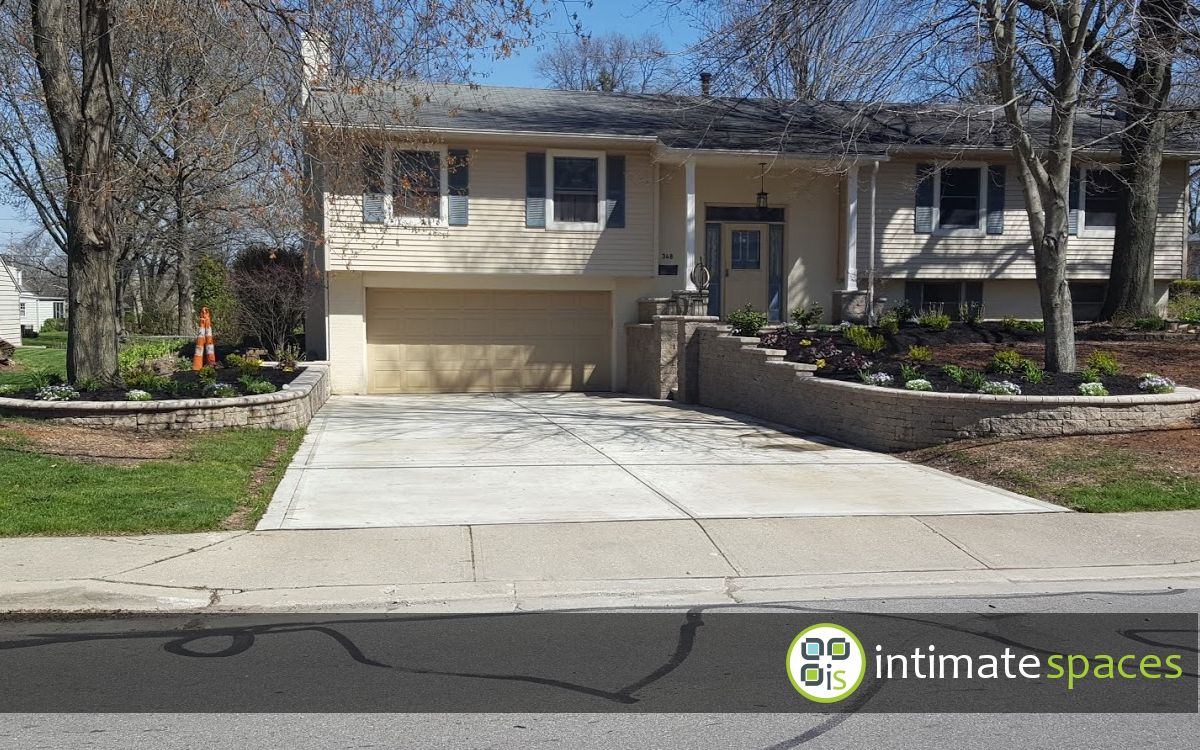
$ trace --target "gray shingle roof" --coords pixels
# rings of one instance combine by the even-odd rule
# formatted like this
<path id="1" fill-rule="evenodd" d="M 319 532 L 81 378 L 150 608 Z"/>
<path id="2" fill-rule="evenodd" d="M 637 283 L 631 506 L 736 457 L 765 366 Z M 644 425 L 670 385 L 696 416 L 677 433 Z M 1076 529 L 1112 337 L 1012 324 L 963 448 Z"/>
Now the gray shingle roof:
<path id="1" fill-rule="evenodd" d="M 308 103 L 306 123 L 367 126 L 403 126 L 434 130 L 502 131 L 554 134 L 584 134 L 655 139 L 667 146 L 689 149 L 770 151 L 801 155 L 820 155 L 847 151 L 864 154 L 881 154 L 903 148 L 923 147 L 946 149 L 1008 147 L 1003 113 L 995 107 L 975 105 L 883 104 L 806 101 L 788 102 L 765 99 L 706 98 L 691 96 L 611 93 L 427 83 L 416 81 L 397 84 L 363 84 L 339 90 L 316 90 Z M 1122 123 L 1109 113 L 1081 113 L 1076 123 L 1076 144 L 1100 151 L 1117 150 L 1113 137 Z M 1169 153 L 1200 154 L 1200 142 L 1192 132 L 1170 136 Z M 1047 110 L 1031 110 L 1027 116 L 1034 127 L 1048 126 Z"/>

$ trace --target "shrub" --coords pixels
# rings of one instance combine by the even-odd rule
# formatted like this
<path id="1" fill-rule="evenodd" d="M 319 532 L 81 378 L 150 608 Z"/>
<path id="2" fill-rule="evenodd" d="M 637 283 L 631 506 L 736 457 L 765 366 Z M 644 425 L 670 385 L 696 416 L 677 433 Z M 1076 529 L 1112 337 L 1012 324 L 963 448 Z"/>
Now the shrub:
<path id="1" fill-rule="evenodd" d="M 62 384 L 63 380 L 62 376 L 52 370 L 40 369 L 31 372 L 28 377 L 30 387 L 37 390 Z"/>
<path id="2" fill-rule="evenodd" d="M 1021 395 L 1021 388 L 1016 384 L 1006 380 L 1000 381 L 986 381 L 978 389 L 980 393 L 991 395 Z"/>
<path id="3" fill-rule="evenodd" d="M 1178 280 L 1171 282 L 1169 289 L 1169 296 L 1173 298 L 1179 295 L 1189 294 L 1196 295 L 1200 295 L 1200 280 L 1192 279 Z"/>
<path id="4" fill-rule="evenodd" d="M 899 332 L 900 322 L 899 317 L 894 313 L 890 313 L 883 316 L 879 322 L 879 328 L 882 333 L 886 335 L 894 335 Z"/>
<path id="5" fill-rule="evenodd" d="M 139 372 L 133 374 L 125 379 L 125 384 L 132 388 L 149 391 L 168 392 L 170 391 L 172 380 L 169 376 L 163 375 L 157 375 L 151 372 Z"/>
<path id="6" fill-rule="evenodd" d="M 241 342 L 242 334 L 238 319 L 238 304 L 230 285 L 228 270 L 220 260 L 206 254 L 201 256 L 195 267 L 193 301 L 196 312 L 207 306 L 211 314 L 214 336 L 218 341 L 222 340 L 233 343 Z"/>
<path id="7" fill-rule="evenodd" d="M 1103 396 L 1108 396 L 1109 392 L 1104 385 L 1098 382 L 1083 382 L 1078 387 L 1078 394 L 1085 396 L 1092 396 L 1096 397 Z"/>
<path id="8" fill-rule="evenodd" d="M 963 371 L 963 377 L 961 385 L 966 388 L 973 390 L 980 391 L 987 381 L 983 373 L 972 369 L 967 369 Z"/>
<path id="9" fill-rule="evenodd" d="M 1119 370 L 1119 364 L 1115 356 L 1108 352 L 1100 350 L 1094 350 L 1089 357 L 1087 361 L 1087 368 L 1096 370 L 1102 375 L 1113 376 L 1118 374 Z"/>
<path id="10" fill-rule="evenodd" d="M 239 326 L 276 358 L 297 329 L 301 327 L 309 295 L 314 290 L 304 272 L 305 260 L 303 251 L 298 247 L 274 247 L 266 245 L 251 245 L 240 251 L 232 264 L 229 276 L 229 287 L 237 301 Z"/>
<path id="11" fill-rule="evenodd" d="M 934 389 L 929 380 L 917 378 L 905 382 L 905 388 L 909 390 L 918 391 L 933 391 Z"/>
<path id="12" fill-rule="evenodd" d="M 236 388 L 226 383 L 214 383 L 206 384 L 202 392 L 207 396 L 217 398 L 231 398 L 238 397 L 240 394 Z"/>
<path id="13" fill-rule="evenodd" d="M 1042 367 L 1032 360 L 1025 359 L 1021 366 L 1022 377 L 1027 383 L 1035 385 L 1043 382 L 1045 378 L 1045 372 Z"/>
<path id="14" fill-rule="evenodd" d="M 944 313 L 941 305 L 935 305 L 927 308 L 918 318 L 918 323 L 922 326 L 938 331 L 946 331 L 950 326 L 952 321 L 949 315 Z"/>
<path id="15" fill-rule="evenodd" d="M 1006 349 L 995 352 L 987 368 L 988 372 L 1000 374 L 1012 374 L 1022 367 L 1024 359 L 1020 353 L 1014 349 Z"/>
<path id="16" fill-rule="evenodd" d="M 249 394 L 263 394 L 272 393 L 277 391 L 277 387 L 273 384 L 266 380 L 249 376 L 244 376 L 239 379 L 239 383 L 241 384 L 244 391 Z"/>
<path id="17" fill-rule="evenodd" d="M 21 390 L 19 386 L 15 384 L 0 384 L 0 396 L 6 396 L 14 394 Z"/>
<path id="18" fill-rule="evenodd" d="M 983 316 L 983 305 L 979 302 L 964 302 L 959 305 L 959 316 L 962 321 L 971 326 L 977 326 L 982 322 Z"/>
<path id="19" fill-rule="evenodd" d="M 210 365 L 206 365 L 196 372 L 198 380 L 206 385 L 211 385 L 216 383 L 217 377 L 217 373 L 214 367 Z"/>
<path id="20" fill-rule="evenodd" d="M 123 378 L 128 380 L 130 375 L 140 370 L 148 370 L 160 375 L 175 368 L 175 364 L 180 348 L 187 342 L 183 339 L 162 339 L 158 340 L 136 342 L 126 345 L 120 350 L 118 358 L 120 370 Z"/>
<path id="21" fill-rule="evenodd" d="M 852 344 L 870 354 L 876 354 L 882 351 L 887 343 L 882 336 L 872 333 L 863 325 L 852 325 L 845 328 L 842 333 L 843 337 Z"/>
<path id="22" fill-rule="evenodd" d="M 69 385 L 62 384 L 44 386 L 38 389 L 35 395 L 35 399 L 45 401 L 69 401 L 78 399 L 80 394 L 76 389 Z"/>
<path id="23" fill-rule="evenodd" d="M 846 369 L 860 372 L 871 368 L 874 364 L 864 355 L 856 353 L 852 353 L 845 356 L 841 362 L 842 366 Z"/>
<path id="24" fill-rule="evenodd" d="M 1151 373 L 1143 373 L 1140 377 L 1138 385 L 1139 390 L 1149 393 L 1157 394 L 1170 393 L 1175 391 L 1176 385 L 1174 381 L 1166 377 Z"/>
<path id="25" fill-rule="evenodd" d="M 922 375 L 920 368 L 915 365 L 907 363 L 901 365 L 900 371 L 901 373 L 900 377 L 901 381 L 906 383 L 911 380 L 916 380 L 921 379 Z"/>
<path id="26" fill-rule="evenodd" d="M 1172 297 L 1168 304 L 1169 318 L 1183 322 L 1192 323 L 1200 323 L 1200 292 L 1194 293 L 1188 292 Z"/>
<path id="27" fill-rule="evenodd" d="M 58 332 L 65 332 L 68 328 L 66 318 L 49 318 L 43 322 L 41 329 L 41 333 Z"/>
<path id="28" fill-rule="evenodd" d="M 1002 319 L 1000 324 L 1002 329 L 1009 332 L 1044 332 L 1044 321 L 1038 320 L 1023 320 L 1010 316 Z"/>
<path id="29" fill-rule="evenodd" d="M 808 307 L 798 306 L 791 311 L 790 316 L 794 323 L 803 328 L 807 328 L 819 322 L 823 315 L 824 311 L 822 306 L 818 302 Z"/>
<path id="30" fill-rule="evenodd" d="M 278 363 L 279 369 L 285 372 L 294 372 L 301 358 L 301 353 L 298 347 L 292 343 L 283 348 L 278 357 Z"/>
<path id="31" fill-rule="evenodd" d="M 1080 376 L 1083 383 L 1097 383 L 1101 382 L 1101 373 L 1093 367 L 1087 367 L 1080 371 Z"/>
<path id="32" fill-rule="evenodd" d="M 951 364 L 943 366 L 942 370 L 942 374 L 957 384 L 962 385 L 967 371 L 963 368 L 956 365 Z"/>
<path id="33" fill-rule="evenodd" d="M 79 380 L 74 384 L 77 389 L 82 392 L 94 392 L 102 389 L 103 385 L 99 379 L 95 378 L 84 378 Z"/>
<path id="34" fill-rule="evenodd" d="M 1165 326 L 1165 319 L 1155 316 L 1150 316 L 1134 319 L 1131 324 L 1135 330 L 1144 331 L 1157 331 L 1162 330 Z"/>
<path id="35" fill-rule="evenodd" d="M 132 389 L 127 392 L 125 397 L 127 401 L 148 401 L 152 400 L 152 395 L 147 391 L 139 389 Z"/>
<path id="36" fill-rule="evenodd" d="M 882 387 L 889 387 L 895 382 L 891 375 L 881 372 L 868 372 L 864 370 L 860 372 L 860 379 L 864 384 Z"/>
<path id="37" fill-rule="evenodd" d="M 763 312 L 755 311 L 752 305 L 748 304 L 728 314 L 726 322 L 730 325 L 735 336 L 752 337 L 757 337 L 762 329 L 768 323 L 768 315 Z"/>
<path id="38" fill-rule="evenodd" d="M 187 372 L 192 370 L 192 363 L 191 359 L 184 357 L 178 357 L 175 361 L 174 366 L 175 372 Z"/>
<path id="39" fill-rule="evenodd" d="M 823 338 L 813 348 L 813 354 L 816 356 L 826 358 L 836 357 L 842 353 L 840 349 L 836 346 L 836 341 L 832 338 Z"/>
<path id="40" fill-rule="evenodd" d="M 900 323 L 905 323 L 913 320 L 916 316 L 916 312 L 912 305 L 905 301 L 892 308 L 891 313 L 896 316 Z"/>
<path id="41" fill-rule="evenodd" d="M 257 376 L 262 366 L 262 362 L 259 358 L 242 356 L 235 353 L 231 353 L 225 357 L 225 363 L 227 367 L 232 367 L 238 370 L 239 376 L 253 378 Z"/>
<path id="42" fill-rule="evenodd" d="M 916 345 L 911 345 L 908 349 L 906 357 L 911 361 L 919 363 L 927 363 L 931 361 L 932 357 L 932 352 L 930 348 L 926 346 Z"/>

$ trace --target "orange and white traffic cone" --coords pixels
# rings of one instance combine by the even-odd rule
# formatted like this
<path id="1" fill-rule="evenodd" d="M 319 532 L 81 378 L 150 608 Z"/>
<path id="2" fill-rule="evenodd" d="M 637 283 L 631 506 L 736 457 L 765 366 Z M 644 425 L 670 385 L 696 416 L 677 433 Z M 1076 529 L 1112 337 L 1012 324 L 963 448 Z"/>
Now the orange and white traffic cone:
<path id="1" fill-rule="evenodd" d="M 211 314 L 208 308 L 204 307 L 202 310 L 203 329 L 205 337 L 205 364 L 216 367 L 217 359 L 215 353 L 215 343 L 212 330 Z"/>
<path id="2" fill-rule="evenodd" d="M 196 339 L 194 353 L 192 363 L 192 371 L 198 371 L 203 369 L 206 344 L 206 338 L 204 324 L 204 316 L 202 312 L 200 320 L 198 333 Z"/>

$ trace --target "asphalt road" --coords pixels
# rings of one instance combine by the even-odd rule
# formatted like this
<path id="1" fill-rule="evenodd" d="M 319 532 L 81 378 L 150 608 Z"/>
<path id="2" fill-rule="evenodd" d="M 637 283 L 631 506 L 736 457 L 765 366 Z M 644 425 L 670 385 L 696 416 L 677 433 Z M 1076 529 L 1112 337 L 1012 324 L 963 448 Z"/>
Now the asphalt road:
<path id="1" fill-rule="evenodd" d="M 165 750 L 188 748 L 424 748 L 428 747 L 477 748 L 553 747 L 560 748 L 981 748 L 1075 748 L 1194 747 L 1200 731 L 1200 716 L 1188 715 L 821 714 L 703 715 L 455 714 L 285 714 L 267 715 L 203 714 L 0 714 L 0 748 L 119 748 Z M 1077 593 L 1002 597 L 794 602 L 794 606 L 832 611 L 889 612 L 1200 612 L 1200 590 L 1174 590 L 1154 593 Z"/>

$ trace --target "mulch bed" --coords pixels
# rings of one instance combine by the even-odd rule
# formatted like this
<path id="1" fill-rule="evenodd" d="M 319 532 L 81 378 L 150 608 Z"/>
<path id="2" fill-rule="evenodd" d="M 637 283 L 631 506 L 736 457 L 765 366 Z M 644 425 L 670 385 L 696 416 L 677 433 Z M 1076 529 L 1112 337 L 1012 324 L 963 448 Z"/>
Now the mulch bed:
<path id="1" fill-rule="evenodd" d="M 1015 349 L 1024 357 L 1040 365 L 1044 357 L 1043 334 L 1035 331 L 1007 330 L 998 323 L 971 325 L 956 323 L 943 332 L 912 324 L 905 325 L 894 335 L 884 335 L 885 347 L 882 352 L 870 354 L 853 345 L 838 331 L 817 331 L 795 332 L 784 330 L 763 331 L 762 347 L 786 350 L 786 360 L 814 364 L 821 358 L 825 364 L 815 373 L 820 377 L 860 383 L 860 371 L 882 372 L 892 376 L 896 387 L 902 387 L 901 364 L 917 366 L 923 379 L 930 381 L 935 392 L 974 393 L 974 389 L 961 385 L 942 373 L 943 366 L 952 365 L 984 372 L 987 380 L 1006 380 L 1019 386 L 1023 396 L 1076 396 L 1083 378 L 1074 373 L 1046 373 L 1041 383 L 1028 383 L 1020 372 L 1006 374 L 985 372 L 994 354 L 1003 349 Z M 1121 367 L 1120 374 L 1102 377 L 1102 383 L 1112 396 L 1140 394 L 1137 384 L 1141 373 L 1151 372 L 1169 377 L 1183 384 L 1200 383 L 1197 365 L 1200 361 L 1200 342 L 1185 337 L 1175 341 L 1137 342 L 1080 342 L 1077 350 L 1081 368 L 1093 350 L 1101 349 L 1115 355 Z M 933 359 L 927 364 L 910 363 L 906 356 L 910 346 L 930 347 Z"/>
<path id="2" fill-rule="evenodd" d="M 178 390 L 175 394 L 166 391 L 153 389 L 148 389 L 154 400 L 204 398 L 204 386 L 196 372 L 189 371 L 171 373 L 166 376 L 177 384 Z M 260 367 L 254 378 L 272 383 L 278 389 L 294 380 L 299 373 L 299 369 L 292 372 L 285 372 L 274 367 Z M 97 390 L 81 391 L 79 400 L 90 401 L 125 401 L 129 388 L 107 388 Z M 216 370 L 216 382 L 229 385 L 237 389 L 240 394 L 247 395 L 245 389 L 239 381 L 241 376 L 237 368 L 225 367 Z M 36 389 L 26 389 L 4 397 L 33 399 L 36 393 Z"/>

